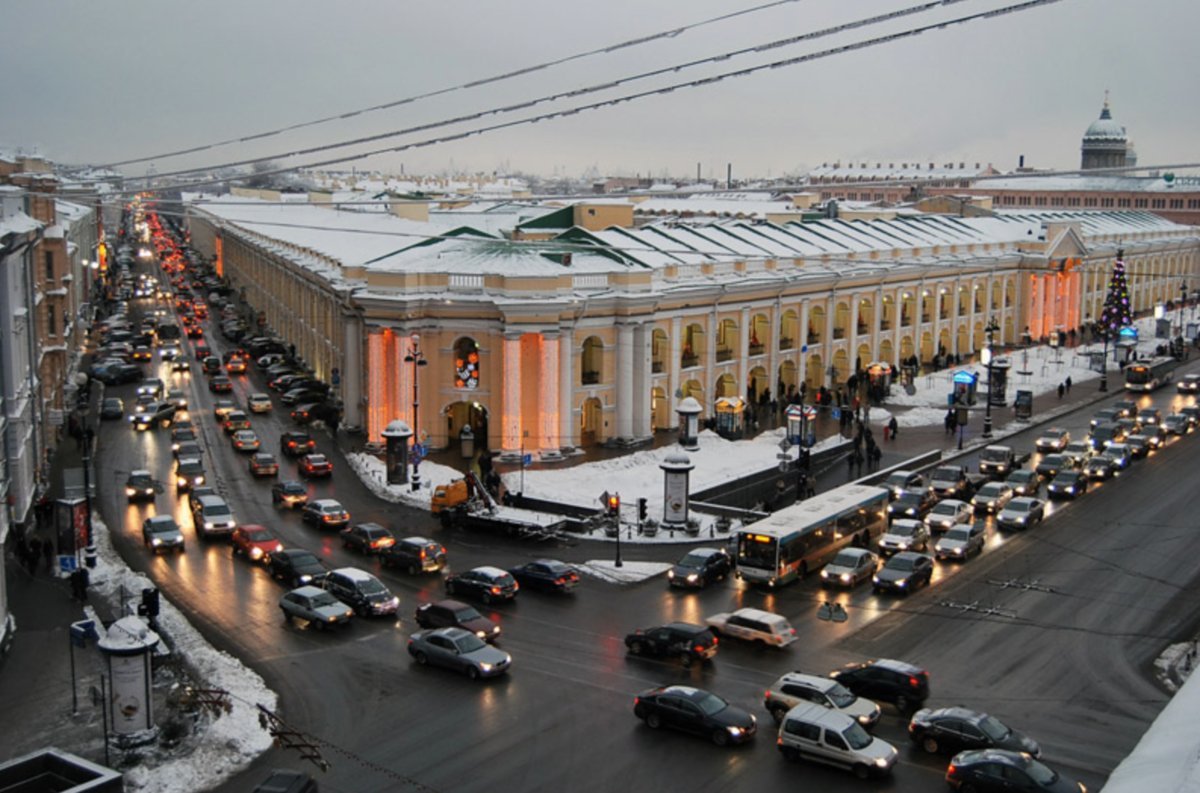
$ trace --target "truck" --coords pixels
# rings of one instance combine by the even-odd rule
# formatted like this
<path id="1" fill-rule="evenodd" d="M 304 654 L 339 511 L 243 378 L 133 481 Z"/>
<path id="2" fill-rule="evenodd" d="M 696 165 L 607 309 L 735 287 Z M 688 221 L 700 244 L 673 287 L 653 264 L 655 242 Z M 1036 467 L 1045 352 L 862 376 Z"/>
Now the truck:
<path id="1" fill-rule="evenodd" d="M 929 477 L 929 483 L 933 490 L 939 497 L 960 499 L 965 500 L 970 498 L 978 487 L 989 479 L 986 475 L 969 473 L 966 465 L 956 464 L 942 464 L 933 469 Z"/>
<path id="2" fill-rule="evenodd" d="M 440 517 L 443 526 L 489 531 L 498 531 L 510 536 L 534 539 L 554 539 L 564 537 L 569 520 L 560 515 L 502 505 L 495 501 L 473 473 L 467 473 L 464 477 L 436 487 L 431 500 L 431 511 Z"/>
<path id="3" fill-rule="evenodd" d="M 1018 465 L 1023 461 L 1010 446 L 992 445 L 984 448 L 980 453 L 979 466 L 979 472 L 993 479 L 1004 479 Z"/>

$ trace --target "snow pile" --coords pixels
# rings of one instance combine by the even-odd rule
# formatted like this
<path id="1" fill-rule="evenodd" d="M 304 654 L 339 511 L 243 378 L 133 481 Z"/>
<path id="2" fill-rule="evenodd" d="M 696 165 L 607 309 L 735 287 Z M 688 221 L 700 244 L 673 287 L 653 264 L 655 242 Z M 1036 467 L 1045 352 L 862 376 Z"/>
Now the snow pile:
<path id="1" fill-rule="evenodd" d="M 637 583 L 664 573 L 673 566 L 667 563 L 624 561 L 621 567 L 616 567 L 614 561 L 600 560 L 591 560 L 581 565 L 576 565 L 579 571 L 593 576 L 605 582 L 621 584 Z"/>
<path id="2" fill-rule="evenodd" d="M 387 485 L 386 465 L 377 456 L 359 452 L 346 454 L 346 459 L 359 478 L 377 497 L 393 503 L 402 503 L 416 508 L 429 509 L 434 488 L 463 477 L 461 471 L 439 464 L 427 461 L 420 463 L 419 470 L 421 486 L 416 492 L 412 490 L 411 482 L 403 485 Z"/>
<path id="3" fill-rule="evenodd" d="M 169 758 L 152 767 L 142 764 L 124 771 L 126 791 L 152 790 L 158 793 L 184 793 L 211 788 L 245 769 L 257 756 L 271 747 L 274 739 L 260 726 L 257 705 L 261 704 L 274 712 L 277 706 L 277 695 L 267 687 L 264 680 L 229 654 L 211 647 L 179 610 L 163 597 L 157 621 L 161 634 L 168 638 L 175 654 L 183 660 L 203 686 L 228 691 L 232 710 L 211 720 L 196 735 L 196 740 L 187 756 Z M 129 570 L 111 545 L 108 528 L 95 512 L 92 521 L 98 560 L 90 578 L 91 589 L 111 602 L 119 602 L 123 593 L 137 593 L 155 584 L 143 575 Z M 145 756 L 142 761 L 153 761 L 153 756 Z"/>

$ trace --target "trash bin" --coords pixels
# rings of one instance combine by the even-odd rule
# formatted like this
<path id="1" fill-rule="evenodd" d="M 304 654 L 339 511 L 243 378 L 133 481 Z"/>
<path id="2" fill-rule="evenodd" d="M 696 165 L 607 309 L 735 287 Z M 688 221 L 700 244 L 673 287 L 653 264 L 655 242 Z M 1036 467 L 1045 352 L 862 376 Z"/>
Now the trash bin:
<path id="1" fill-rule="evenodd" d="M 474 448 L 475 444 L 473 431 L 469 425 L 464 425 L 460 432 L 461 455 L 463 459 L 470 459 L 474 457 L 475 452 Z"/>
<path id="2" fill-rule="evenodd" d="M 85 549 L 84 562 L 87 568 L 94 569 L 97 565 L 97 550 L 95 545 L 88 545 Z"/>

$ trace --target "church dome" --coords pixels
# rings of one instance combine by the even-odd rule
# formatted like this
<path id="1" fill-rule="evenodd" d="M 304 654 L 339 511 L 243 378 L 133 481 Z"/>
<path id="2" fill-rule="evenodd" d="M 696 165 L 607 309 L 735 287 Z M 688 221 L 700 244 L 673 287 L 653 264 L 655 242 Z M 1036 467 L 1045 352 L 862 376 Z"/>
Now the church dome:
<path id="1" fill-rule="evenodd" d="M 1099 118 L 1089 126 L 1084 136 L 1084 141 L 1119 141 L 1124 142 L 1126 138 L 1125 128 L 1113 120 L 1106 100 Z"/>

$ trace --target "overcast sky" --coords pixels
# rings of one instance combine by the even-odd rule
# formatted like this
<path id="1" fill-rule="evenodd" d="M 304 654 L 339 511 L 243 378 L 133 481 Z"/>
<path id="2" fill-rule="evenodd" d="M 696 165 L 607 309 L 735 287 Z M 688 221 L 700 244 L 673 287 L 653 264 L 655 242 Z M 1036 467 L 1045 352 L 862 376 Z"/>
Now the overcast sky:
<path id="1" fill-rule="evenodd" d="M 1063 0 L 1055 4 L 810 62 L 429 147 L 357 161 L 354 167 L 423 173 L 508 170 L 576 176 L 591 168 L 605 174 L 665 176 L 724 176 L 730 162 L 736 177 L 795 175 L 826 161 L 989 162 L 1008 170 L 1022 153 L 1036 167 L 1078 168 L 1080 139 L 1110 91 L 1113 117 L 1128 129 L 1143 165 L 1200 161 L 1197 147 L 1200 4 L 1192 0 Z M 5 39 L 0 54 L 0 149 L 34 150 L 55 161 L 106 163 L 247 135 L 483 78 L 764 4 L 770 0 L 729 0 L 436 2 L 421 0 L 213 0 L 153 3 L 130 0 L 3 0 Z M 185 157 L 156 157 L 157 172 L 263 156 L 393 130 L 619 78 L 913 6 L 918 0 L 796 0 L 772 8 L 481 88 L 457 91 L 413 104 Z M 1005 5 L 997 0 L 964 0 L 933 12 L 677 73 L 551 106 L 557 109 L 808 53 Z M 392 145 L 494 123 L 493 119 L 392 140 Z M 132 175 L 146 172 L 144 163 L 123 169 Z M 524 118 L 540 111 L 532 109 L 501 117 Z"/>

